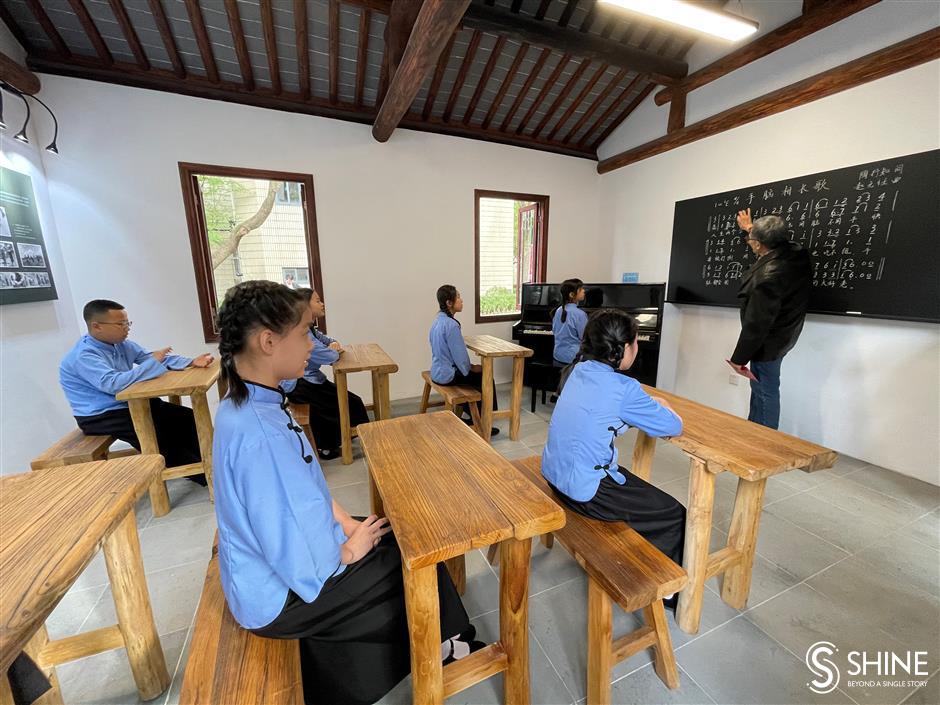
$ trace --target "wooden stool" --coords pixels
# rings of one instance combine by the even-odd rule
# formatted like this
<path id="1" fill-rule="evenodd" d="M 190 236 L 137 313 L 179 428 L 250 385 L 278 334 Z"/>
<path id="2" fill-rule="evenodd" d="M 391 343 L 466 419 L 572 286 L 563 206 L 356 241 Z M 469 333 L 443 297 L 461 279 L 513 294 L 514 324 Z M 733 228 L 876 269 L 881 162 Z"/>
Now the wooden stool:
<path id="1" fill-rule="evenodd" d="M 589 577 L 588 608 L 588 626 L 587 705 L 610 703 L 612 666 L 648 647 L 654 650 L 654 669 L 667 688 L 676 689 L 679 685 L 678 672 L 662 599 L 684 587 L 688 581 L 686 572 L 623 522 L 605 522 L 588 518 L 565 508 L 566 525 L 554 532 L 559 542 L 587 572 Z M 616 601 L 627 613 L 642 609 L 646 625 L 617 639 L 612 637 L 612 601 Z M 554 493 L 540 473 L 540 456 L 513 461 L 513 465 L 530 481 L 551 497 Z"/>
<path id="2" fill-rule="evenodd" d="M 469 386 L 453 385 L 440 385 L 433 382 L 429 371 L 423 371 L 421 375 L 425 383 L 421 402 L 420 413 L 426 413 L 428 408 L 442 406 L 447 410 L 456 414 L 456 407 L 465 403 L 469 405 L 474 428 L 480 436 L 484 437 L 480 416 L 479 403 L 482 397 L 481 392 Z M 429 402 L 431 388 L 442 397 L 442 401 Z"/>
<path id="3" fill-rule="evenodd" d="M 116 439 L 109 435 L 86 435 L 79 429 L 74 429 L 48 449 L 31 461 L 31 470 L 38 470 L 47 468 L 64 466 L 138 454 L 136 450 L 132 448 L 109 453 L 109 448 Z"/>
<path id="4" fill-rule="evenodd" d="M 290 412 L 293 417 L 296 424 L 301 426 L 314 452 L 317 452 L 317 447 L 314 435 L 310 423 L 310 413 L 309 404 L 301 404 L 289 403 Z"/>

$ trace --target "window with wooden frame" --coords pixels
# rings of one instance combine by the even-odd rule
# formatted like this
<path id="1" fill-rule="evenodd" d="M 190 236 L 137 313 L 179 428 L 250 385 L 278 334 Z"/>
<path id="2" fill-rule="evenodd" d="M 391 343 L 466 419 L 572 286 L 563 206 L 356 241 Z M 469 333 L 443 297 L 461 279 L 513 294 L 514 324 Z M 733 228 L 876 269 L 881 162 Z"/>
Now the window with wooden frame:
<path id="1" fill-rule="evenodd" d="M 312 175 L 179 162 L 179 168 L 204 333 L 206 342 L 217 342 L 219 337 L 216 321 L 217 310 L 229 288 L 241 282 L 252 280 L 271 280 L 293 288 L 312 287 L 324 296 L 317 236 L 313 181 Z M 321 330 L 326 331 L 325 316 L 318 323 Z"/>
<path id="2" fill-rule="evenodd" d="M 477 323 L 514 320 L 520 317 L 522 284 L 545 281 L 547 261 L 549 196 L 482 190 L 475 190 L 475 319 Z"/>

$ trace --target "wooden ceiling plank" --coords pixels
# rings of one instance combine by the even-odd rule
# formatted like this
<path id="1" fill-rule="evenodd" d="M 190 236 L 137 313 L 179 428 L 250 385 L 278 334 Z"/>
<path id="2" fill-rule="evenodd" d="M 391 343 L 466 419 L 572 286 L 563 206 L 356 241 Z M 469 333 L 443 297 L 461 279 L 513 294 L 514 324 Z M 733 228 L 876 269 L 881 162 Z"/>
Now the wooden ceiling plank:
<path id="1" fill-rule="evenodd" d="M 472 65 L 477 50 L 482 37 L 482 33 L 478 31 L 473 31 L 466 53 L 461 64 L 442 116 L 442 121 L 446 123 L 450 121 L 451 116 L 457 100 L 464 84 L 471 65 Z"/>
<path id="2" fill-rule="evenodd" d="M 167 16 L 160 0 L 148 0 L 151 12 L 159 33 L 164 44 L 165 50 L 173 67 L 173 73 L 179 78 L 184 78 L 186 75 L 186 70 L 179 53 L 172 30 L 169 24 Z"/>
<path id="3" fill-rule="evenodd" d="M 33 44 L 29 39 L 26 34 L 5 5 L 0 2 L 0 19 L 10 30 L 17 42 L 29 53 L 33 50 Z"/>
<path id="4" fill-rule="evenodd" d="M 578 147 L 583 148 L 587 148 L 589 144 L 589 140 L 592 134 L 598 130 L 606 121 L 629 96 L 639 82 L 645 78 L 642 74 L 637 74 L 608 106 L 601 115 L 588 129 L 578 143 Z"/>
<path id="5" fill-rule="evenodd" d="M 550 92 L 550 88 L 554 85 L 560 76 L 563 70 L 571 60 L 571 55 L 566 53 L 561 58 L 539 91 L 529 109 L 515 130 L 516 135 L 522 134 L 529 121 L 536 112 Z"/>
<path id="6" fill-rule="evenodd" d="M 184 0 L 188 15 L 199 50 L 207 78 L 211 83 L 216 84 L 220 83 L 220 77 L 211 47 L 211 42 L 205 24 L 201 9 L 197 0 Z"/>
<path id="7" fill-rule="evenodd" d="M 621 69 L 608 83 L 607 85 L 570 130 L 561 141 L 566 143 L 577 134 L 610 95 L 616 87 L 626 76 L 630 72 L 626 69 Z"/>
<path id="8" fill-rule="evenodd" d="M 274 25 L 272 0 L 260 0 L 260 11 L 263 35 L 269 71 L 269 77 L 274 95 L 282 93 L 282 86 L 279 67 L 279 60 L 277 50 L 277 40 Z"/>
<path id="9" fill-rule="evenodd" d="M 538 137 L 554 116 L 575 86 L 580 80 L 587 68 L 590 62 L 582 59 L 578 67 L 559 93 L 535 129 L 533 136 Z"/>
<path id="10" fill-rule="evenodd" d="M 71 52 L 60 34 L 44 9 L 38 0 L 26 0 L 26 4 L 59 54 L 65 57 L 71 56 Z"/>
<path id="11" fill-rule="evenodd" d="M 339 20 L 339 4 L 338 0 L 329 0 L 329 89 L 330 101 L 334 103 L 338 100 L 339 66 L 339 35 L 340 31 Z"/>
<path id="12" fill-rule="evenodd" d="M 560 130 L 570 119 L 577 109 L 584 101 L 597 83 L 609 67 L 605 65 L 601 65 L 585 85 L 569 106 L 550 132 L 547 137 L 548 140 L 553 140 Z"/>
<path id="13" fill-rule="evenodd" d="M 506 132 L 509 125 L 538 76 L 546 61 L 551 52 L 549 48 L 543 48 L 533 68 L 515 99 L 510 109 L 499 128 L 499 132 Z"/>
<path id="14" fill-rule="evenodd" d="M 308 18 L 306 0 L 294 0 L 294 19 L 295 39 L 298 67 L 298 77 L 301 95 L 304 100 L 309 100 L 311 93 L 311 85 Z"/>
<path id="15" fill-rule="evenodd" d="M 77 17 L 85 32 L 95 49 L 99 59 L 104 65 L 110 65 L 115 62 L 97 27 L 82 0 L 68 0 L 70 6 Z"/>
<path id="16" fill-rule="evenodd" d="M 557 23 L 561 27 L 567 27 L 573 14 L 577 8 L 581 0 L 567 0 L 566 5 Z"/>
<path id="17" fill-rule="evenodd" d="M 108 0 L 111 9 L 116 18 L 121 29 L 124 37 L 134 55 L 138 65 L 143 70 L 148 70 L 150 67 L 150 63 L 131 21 L 122 0 Z"/>
<path id="18" fill-rule="evenodd" d="M 369 32 L 371 25 L 371 10 L 368 8 L 361 8 L 358 39 L 356 75 L 356 84 L 355 101 L 356 105 L 361 106 L 363 102 L 363 93 L 368 61 Z"/>
<path id="19" fill-rule="evenodd" d="M 423 119 L 426 120 L 431 116 L 438 91 L 456 40 L 457 32 L 453 32 L 449 41 L 439 58 L 431 82 L 422 115 Z"/>
<path id="20" fill-rule="evenodd" d="M 498 90 L 496 95 L 481 125 L 484 130 L 488 128 L 505 95 L 512 83 L 524 57 L 528 51 L 529 47 L 528 43 L 522 43 Z"/>
<path id="21" fill-rule="evenodd" d="M 656 87 L 655 83 L 649 82 L 631 102 L 626 107 L 621 113 L 617 115 L 611 123 L 600 135 L 590 147 L 596 151 L 597 147 L 635 110 Z"/>
<path id="22" fill-rule="evenodd" d="M 225 8 L 239 66 L 243 84 L 247 90 L 254 90 L 255 85 L 252 66 L 249 55 L 242 25 L 237 0 L 225 0 Z"/>
<path id="23" fill-rule="evenodd" d="M 487 84 L 489 81 L 504 47 L 507 39 L 503 36 L 499 36 L 496 41 L 491 51 L 490 56 L 479 79 L 477 86 L 465 112 L 462 122 L 465 124 L 469 124 L 480 100 Z"/>

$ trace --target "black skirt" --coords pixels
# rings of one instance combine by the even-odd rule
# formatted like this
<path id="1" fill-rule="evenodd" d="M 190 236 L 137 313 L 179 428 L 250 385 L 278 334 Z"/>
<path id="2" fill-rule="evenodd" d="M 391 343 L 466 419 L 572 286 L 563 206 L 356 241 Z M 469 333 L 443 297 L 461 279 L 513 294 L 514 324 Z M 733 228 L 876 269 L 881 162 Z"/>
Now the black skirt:
<path id="1" fill-rule="evenodd" d="M 626 484 L 620 485 L 607 475 L 603 478 L 594 497 L 583 503 L 569 498 L 553 487 L 556 494 L 566 506 L 583 515 L 604 521 L 622 521 L 626 523 L 677 564 L 682 565 L 685 531 L 686 509 L 677 499 L 619 466 L 620 471 L 626 478 Z"/>
<path id="2" fill-rule="evenodd" d="M 459 370 L 455 370 L 454 377 L 450 382 L 444 383 L 437 383 L 446 386 L 459 385 L 472 387 L 482 393 L 482 372 L 470 371 L 467 375 L 463 375 Z M 492 387 L 492 398 L 493 402 L 492 406 L 493 410 L 498 410 L 495 382 L 494 380 Z M 464 403 L 461 407 L 466 415 L 470 416 L 469 406 Z"/>
<path id="3" fill-rule="evenodd" d="M 391 532 L 366 556 L 326 582 L 315 600 L 308 604 L 291 591 L 280 615 L 270 624 L 253 632 L 268 638 L 299 639 L 305 704 L 310 705 L 367 705 L 380 699 L 410 672 L 410 645 L 405 604 L 400 550 Z M 444 564 L 438 564 L 438 580 L 442 641 L 467 630 L 471 624 Z"/>
<path id="4" fill-rule="evenodd" d="M 302 378 L 297 381 L 295 389 L 287 395 L 289 400 L 294 403 L 308 404 L 310 408 L 310 424 L 319 449 L 324 450 L 332 450 L 341 447 L 341 428 L 336 384 L 327 380 L 319 384 L 314 384 Z M 350 426 L 354 427 L 370 421 L 363 401 L 358 395 L 348 391 Z"/>

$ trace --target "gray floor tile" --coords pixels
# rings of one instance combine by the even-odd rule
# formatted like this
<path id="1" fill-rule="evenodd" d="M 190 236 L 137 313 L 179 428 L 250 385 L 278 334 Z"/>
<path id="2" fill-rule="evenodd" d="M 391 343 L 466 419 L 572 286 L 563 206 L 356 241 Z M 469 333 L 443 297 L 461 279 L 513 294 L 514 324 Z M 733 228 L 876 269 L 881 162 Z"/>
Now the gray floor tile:
<path id="1" fill-rule="evenodd" d="M 750 590 L 747 605 L 752 606 L 758 605 L 800 582 L 799 578 L 757 554 L 753 565 Z M 706 585 L 717 594 L 720 594 L 720 577 L 716 576 L 707 581 Z"/>
<path id="2" fill-rule="evenodd" d="M 933 510 L 940 506 L 940 487 L 935 485 L 872 465 L 867 465 L 848 476 L 846 479 L 921 508 L 925 510 Z M 940 474 L 934 478 L 940 483 Z"/>
<path id="3" fill-rule="evenodd" d="M 900 530 L 909 533 L 911 537 L 925 544 L 934 548 L 940 549 L 940 510 L 935 510 L 909 524 Z"/>
<path id="4" fill-rule="evenodd" d="M 552 549 L 546 549 L 538 538 L 533 538 L 532 543 L 529 591 L 530 596 L 534 595 L 584 575 L 583 569 L 568 553 L 561 545 L 556 543 Z M 499 575 L 500 564 L 497 556 L 492 569 Z"/>
<path id="5" fill-rule="evenodd" d="M 648 665 L 617 681 L 612 685 L 611 698 L 612 705 L 632 705 L 640 702 L 646 705 L 701 705 L 715 702 L 680 668 L 680 687 L 675 690 L 669 690 L 656 674 L 652 665 Z"/>
<path id="6" fill-rule="evenodd" d="M 159 635 L 166 634 L 187 628 L 191 625 L 203 588 L 210 554 L 207 549 L 205 559 L 166 569 L 148 573 L 147 580 L 151 606 Z M 108 588 L 84 624 L 83 631 L 115 624 L 117 620 L 111 589 Z"/>
<path id="7" fill-rule="evenodd" d="M 107 588 L 103 585 L 95 587 L 83 589 L 72 589 L 63 597 L 46 621 L 48 631 L 50 639 L 58 639 L 73 635 L 79 632 L 83 624 Z"/>
<path id="8" fill-rule="evenodd" d="M 871 564 L 857 557 L 850 557 L 807 581 L 808 585 L 840 604 L 847 605 L 860 613 L 867 614 L 872 624 L 915 650 L 924 650 L 937 653 L 937 636 L 940 632 L 940 597 L 922 592 L 904 580 L 899 580 L 892 566 Z"/>
<path id="9" fill-rule="evenodd" d="M 896 580 L 910 584 L 926 593 L 936 595 L 940 594 L 940 551 L 912 539 L 903 529 L 858 553 L 857 557 L 868 563 L 892 572 Z"/>
<path id="10" fill-rule="evenodd" d="M 849 555 L 846 551 L 804 530 L 792 523 L 766 511 L 762 515 L 758 533 L 757 553 L 796 577 L 803 579 L 820 571 Z"/>
<path id="11" fill-rule="evenodd" d="M 173 512 L 169 513 L 167 522 L 153 522 L 146 528 L 140 532 L 141 551 L 145 570 L 148 574 L 162 569 L 195 561 L 207 563 L 210 557 L 212 543 L 216 528 L 215 511 L 192 517 L 173 519 Z"/>
<path id="12" fill-rule="evenodd" d="M 533 424 L 526 427 L 520 431 L 520 436 L 519 440 L 524 444 L 530 447 L 540 445 L 544 445 L 547 439 L 548 428 L 547 425 L 539 425 Z"/>
<path id="13" fill-rule="evenodd" d="M 466 590 L 461 599 L 469 616 L 472 620 L 482 614 L 498 609 L 499 605 L 499 582 L 495 574 L 486 561 L 484 554 L 480 550 L 475 550 L 466 555 Z"/>
<path id="14" fill-rule="evenodd" d="M 876 517 L 859 517 L 815 497 L 811 490 L 788 498 L 767 506 L 765 512 L 791 522 L 804 529 L 819 536 L 849 552 L 854 553 L 884 538 L 887 529 L 877 523 Z"/>
<path id="15" fill-rule="evenodd" d="M 780 705 L 790 703 L 851 703 L 850 699 L 838 691 L 825 695 L 816 695 L 806 687 L 808 672 L 804 663 L 752 623 L 740 617 L 694 641 L 677 651 L 677 659 L 682 667 L 718 704 L 755 704 Z"/>
<path id="16" fill-rule="evenodd" d="M 191 627 L 187 632 L 183 648 L 176 665 L 174 666 L 168 663 L 168 667 L 171 671 L 172 679 L 171 685 L 165 696 L 165 700 L 155 700 L 161 705 L 179 705 L 183 679 L 192 641 L 193 630 Z"/>
<path id="17" fill-rule="evenodd" d="M 929 678 L 926 685 L 917 688 L 903 701 L 903 705 L 935 705 L 940 702 L 940 670 Z"/>
<path id="18" fill-rule="evenodd" d="M 343 465 L 341 460 L 334 460 L 327 462 L 321 462 L 321 467 L 328 486 L 331 490 L 341 486 L 365 482 L 368 482 L 368 470 L 366 462 L 364 458 L 356 459 L 351 465 Z"/>
<path id="19" fill-rule="evenodd" d="M 368 516 L 370 512 L 370 500 L 368 483 L 364 482 L 349 485 L 345 485 L 331 489 L 331 494 L 334 500 L 338 502 L 347 512 L 354 516 Z"/>
<path id="20" fill-rule="evenodd" d="M 65 705 L 134 705 L 144 702 L 162 702 L 162 700 L 141 701 L 123 648 L 107 652 L 58 666 L 57 672 Z M 172 670 L 178 659 L 187 633 L 184 629 L 160 637 L 168 669 Z"/>
<path id="21" fill-rule="evenodd" d="M 868 488 L 846 478 L 835 478 L 831 481 L 821 485 L 813 490 L 813 495 L 822 501 L 833 505 L 857 517 L 874 521 L 889 529 L 897 528 L 912 521 L 922 515 L 924 510 L 913 505 Z"/>
<path id="22" fill-rule="evenodd" d="M 840 453 L 838 458 L 832 468 L 826 471 L 834 475 L 843 476 L 850 474 L 870 464 L 866 461 Z"/>
<path id="23" fill-rule="evenodd" d="M 801 658 L 813 644 L 822 641 L 834 643 L 839 650 L 839 655 L 832 657 L 839 667 L 848 666 L 843 656 L 852 650 L 869 652 L 888 651 L 904 652 L 907 647 L 869 621 L 868 615 L 849 604 L 839 603 L 803 584 L 746 613 L 745 617 Z M 897 703 L 907 695 L 909 688 L 899 689 L 849 687 L 846 678 L 839 687 L 858 703 L 876 705 L 886 702 Z"/>
<path id="24" fill-rule="evenodd" d="M 102 587 L 108 585 L 109 581 L 103 555 L 103 553 L 99 550 L 73 584 L 71 589 L 80 590 L 95 587 Z"/>

